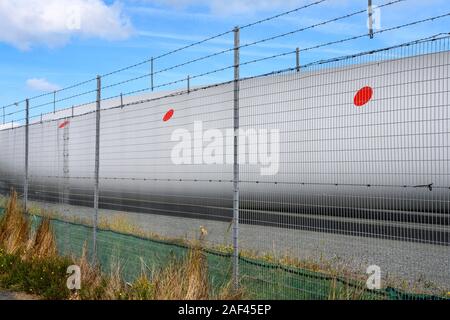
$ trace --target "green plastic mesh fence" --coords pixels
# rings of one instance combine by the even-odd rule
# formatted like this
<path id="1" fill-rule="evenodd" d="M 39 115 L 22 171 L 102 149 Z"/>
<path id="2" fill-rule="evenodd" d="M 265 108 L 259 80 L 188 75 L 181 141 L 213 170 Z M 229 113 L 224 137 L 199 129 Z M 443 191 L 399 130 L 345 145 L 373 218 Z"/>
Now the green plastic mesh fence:
<path id="1" fill-rule="evenodd" d="M 248 297 L 252 299 L 316 299 L 360 299 L 369 300 L 378 299 L 401 300 L 416 300 L 445 299 L 437 296 L 410 294 L 391 288 L 375 291 L 366 289 L 356 282 L 302 269 L 241 257 L 240 262 L 240 269 L 241 283 Z M 123 276 L 126 281 L 131 282 L 139 276 L 144 268 L 148 271 L 156 270 L 165 266 L 173 257 L 182 258 L 190 249 L 184 244 L 151 239 L 105 230 L 97 230 L 97 259 L 105 273 L 109 272 L 111 267 L 119 263 L 123 272 Z M 84 246 L 90 256 L 92 252 L 92 227 L 53 219 L 52 224 L 56 237 L 59 253 L 66 256 L 81 257 Z M 232 266 L 231 254 L 206 249 L 210 281 L 212 285 L 212 290 L 218 290 L 229 282 L 231 278 Z M 37 216 L 30 216 L 34 227 L 38 225 L 41 218 Z"/>

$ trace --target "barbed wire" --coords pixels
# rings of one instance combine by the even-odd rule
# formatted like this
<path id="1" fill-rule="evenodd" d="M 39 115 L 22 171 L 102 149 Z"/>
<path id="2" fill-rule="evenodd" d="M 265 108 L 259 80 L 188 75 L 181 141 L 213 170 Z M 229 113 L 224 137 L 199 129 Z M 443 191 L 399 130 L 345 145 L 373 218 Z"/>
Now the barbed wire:
<path id="1" fill-rule="evenodd" d="M 440 33 L 412 41 L 396 45 L 362 52 L 333 58 L 317 60 L 300 66 L 301 69 L 306 69 L 315 65 L 322 65 L 368 55 L 410 46 L 421 43 L 437 41 L 438 40 L 450 39 L 450 32 L 446 33 Z M 186 94 L 188 90 L 178 90 L 168 94 L 164 94 L 160 96 L 137 100 L 110 107 L 107 109 L 121 108 L 140 104 L 155 101 Z M 240 81 L 250 80 L 252 79 L 280 74 L 298 69 L 297 65 L 292 67 L 283 69 L 260 74 L 240 78 Z M 189 92 L 191 93 L 233 83 L 234 79 L 203 86 L 191 88 Z M 101 101 L 109 100 L 123 96 L 127 96 L 142 92 L 149 91 L 148 87 L 104 98 Z M 294 53 L 296 51 L 290 51 L 276 55 L 244 62 L 240 65 L 252 64 L 263 59 L 268 59 L 280 56 Z M 202 76 L 234 67 L 234 64 L 226 67 L 199 74 L 193 76 L 192 78 L 197 78 Z M 92 101 L 60 110 L 57 111 L 63 111 L 82 106 L 86 106 L 96 102 Z M 186 79 L 179 79 L 160 86 L 166 86 L 186 81 Z M 396 26 L 390 28 L 377 31 L 380 33 L 399 28 L 400 26 Z M 74 115 L 73 117 L 80 116 L 95 112 L 91 110 L 81 114 Z M 405 24 L 401 26 L 407 26 L 419 23 L 419 20 L 414 22 Z M 428 21 L 432 19 L 436 19 L 436 16 L 431 18 L 420 20 L 421 22 Z M 450 16 L 450 13 L 439 16 L 440 17 Z M 51 111 L 40 116 L 51 114 Z M 58 119 L 51 119 L 47 121 L 53 121 Z M 34 117 L 40 117 L 38 115 Z"/>
<path id="2" fill-rule="evenodd" d="M 160 55 L 114 71 L 101 75 L 101 77 L 107 77 L 150 62 L 193 47 L 224 36 L 234 32 L 234 28 L 226 31 L 176 49 Z M 266 18 L 244 25 L 239 29 L 245 29 L 294 13 L 323 3 L 329 0 L 319 0 L 270 17 Z M 235 47 L 202 57 L 160 70 L 152 74 L 161 73 L 193 63 L 197 62 L 228 52 L 235 50 Z M 29 101 L 56 94 L 87 84 L 96 80 L 97 78 L 95 77 L 52 92 L 45 93 L 28 98 Z M 291 33 L 301 32 L 302 29 L 307 30 L 315 27 L 347 18 L 367 11 L 365 9 L 354 13 L 305 28 L 299 29 L 283 35 L 279 35 L 278 37 L 286 36 Z M 26 99 L 3 106 L 4 109 L 16 106 L 26 101 Z M 246 47 L 270 40 L 272 39 L 263 39 L 252 43 L 246 44 L 240 47 Z M 397 0 L 378 6 L 382 7 L 409 0 Z M 41 104 L 40 107 L 53 103 L 62 101 L 61 100 L 49 102 L 48 104 Z M 149 74 L 134 79 L 134 80 L 150 76 Z M 133 79 L 117 84 L 117 85 L 129 82 L 133 80 Z M 115 85 L 111 85 L 108 87 L 112 87 Z"/>
<path id="3" fill-rule="evenodd" d="M 299 33 L 338 21 L 346 19 L 365 12 L 368 10 L 364 9 L 318 23 L 302 28 L 278 35 L 272 37 L 266 38 L 249 43 L 241 45 L 236 48 L 235 47 L 226 49 L 178 64 L 153 72 L 153 74 L 147 74 L 137 77 L 122 81 L 103 87 L 102 90 L 141 79 L 153 76 L 157 74 L 169 71 L 191 64 L 201 61 L 240 49 L 256 45 L 261 43 L 270 41 L 293 34 Z M 240 29 L 246 28 L 281 16 L 287 14 L 306 8 L 310 6 L 324 2 L 325 1 L 318 1 L 312 4 L 289 11 L 285 13 L 250 24 L 246 25 Z M 395 0 L 379 6 L 379 8 L 388 6 L 406 1 L 408 0 Z M 158 86 L 153 86 L 153 89 L 162 87 L 184 81 L 186 79 L 182 79 Z M 224 68 L 216 69 L 219 71 L 223 71 L 231 67 L 226 67 Z M 355 39 L 367 36 L 366 32 L 364 35 L 356 37 Z M 205 74 L 203 75 L 214 73 L 214 71 Z M 331 44 L 320 45 L 321 46 L 332 45 Z M 151 61 L 147 59 L 144 63 Z M 279 56 L 290 54 L 286 53 Z M 272 56 L 277 58 L 277 55 Z M 266 60 L 264 58 L 260 61 Z M 194 75 L 191 79 L 196 77 Z M 344 41 L 350 41 L 350 39 Z"/>
<path id="4" fill-rule="evenodd" d="M 373 34 L 380 34 L 391 31 L 443 18 L 450 16 L 450 12 L 444 14 L 423 19 L 377 31 Z M 342 19 L 365 11 L 358 11 L 340 17 L 329 20 L 300 29 L 272 37 L 256 41 L 252 43 L 242 45 L 240 48 L 263 42 L 289 34 L 318 26 L 336 21 L 336 19 Z M 360 38 L 367 37 L 366 33 L 360 35 L 321 44 L 298 50 L 301 51 L 307 51 L 339 43 L 355 40 Z M 94 93 L 98 90 L 94 89 L 89 91 L 66 97 L 60 99 L 30 107 L 30 109 L 35 109 L 69 100 L 78 97 L 91 93 Z M 291 51 L 243 62 L 240 65 L 242 66 L 292 54 L 297 51 L 291 50 Z M 234 51 L 235 47 L 216 53 L 161 70 L 155 73 L 160 73 L 171 69 L 209 57 L 214 56 L 229 51 Z M 230 65 L 221 68 L 191 76 L 190 79 L 194 79 L 230 69 L 236 66 Z M 300 67 L 304 68 L 314 65 L 328 63 L 332 61 L 338 61 L 349 57 L 340 57 L 331 59 L 316 61 Z M 148 87 L 136 90 L 102 99 L 102 101 L 119 97 L 123 95 L 128 95 L 140 92 L 149 91 Z M 145 75 L 123 81 L 110 85 L 101 88 L 104 89 L 144 78 L 150 75 L 145 73 Z M 155 88 L 160 88 L 180 83 L 186 81 L 186 77 L 178 80 L 167 82 L 154 87 Z M 443 35 L 449 35 L 446 33 L 441 33 L 430 37 L 414 41 L 408 44 L 415 43 Z M 24 109 L 12 112 L 4 113 L 4 117 L 9 116 L 23 112 Z M 385 6 L 407 0 L 392 1 L 383 5 Z M 353 57 L 366 54 L 367 52 L 349 56 Z M 276 72 L 267 73 L 263 75 L 259 75 L 255 77 L 278 73 Z M 78 86 L 74 85 L 63 89 L 65 90 Z M 388 50 L 397 47 L 397 46 L 381 49 Z M 92 101 L 81 105 L 87 105 L 96 101 Z M 95 79 L 91 79 L 83 83 L 87 83 Z M 372 53 L 377 52 L 376 50 L 371 50 Z M 228 82 L 223 82 L 218 84 L 219 85 Z M 280 71 L 283 73 L 286 69 Z M 12 104 L 17 106 L 18 103 Z M 65 110 L 71 109 L 67 107 Z M 398 46 L 405 46 L 403 44 Z M 80 106 L 78 105 L 71 108 Z M 191 91 L 195 91 L 193 88 Z M 46 113 L 50 114 L 51 112 Z"/>
<path id="5" fill-rule="evenodd" d="M 393 184 L 372 184 L 350 183 L 330 183 L 316 182 L 298 181 L 294 182 L 290 181 L 280 181 L 238 180 L 242 183 L 267 184 L 282 185 L 321 186 L 332 186 L 339 187 L 337 186 L 352 187 L 383 188 L 389 187 L 392 188 L 400 188 L 427 189 L 431 191 L 434 189 L 450 189 L 450 186 L 438 186 L 432 183 L 421 185 Z M 192 179 L 170 178 L 150 178 L 128 177 L 110 177 L 102 176 L 98 179 L 105 180 L 114 180 L 121 181 L 119 180 L 137 181 L 154 181 L 177 182 L 197 182 L 232 183 L 234 179 Z M 67 177 L 55 175 L 31 175 L 32 178 L 44 178 L 67 179 Z M 96 177 L 88 176 L 71 176 L 71 179 L 88 180 L 92 180 Z"/>
<path id="6" fill-rule="evenodd" d="M 424 19 L 374 32 L 374 34 L 379 34 L 407 27 L 414 25 L 431 21 L 450 16 L 450 12 L 445 14 Z M 343 43 L 368 36 L 365 33 L 360 35 L 334 41 L 298 50 L 301 52 L 307 51 L 339 43 Z M 264 61 L 296 53 L 296 49 L 291 51 L 243 62 L 239 65 L 242 66 Z M 334 61 L 339 61 L 343 59 L 348 59 L 348 57 L 354 57 L 370 53 L 371 51 L 362 53 L 324 60 L 316 61 L 300 67 L 303 68 L 319 64 L 328 63 Z M 191 76 L 190 79 L 196 79 L 208 75 L 224 71 L 235 67 L 233 64 L 228 66 L 206 72 Z M 150 76 L 148 75 L 144 75 L 139 77 L 130 79 L 117 83 L 103 87 L 101 89 L 105 89 L 130 82 Z M 127 95 L 147 91 L 148 87 L 129 92 L 116 95 L 104 99 L 102 100 L 107 100 L 120 97 L 122 95 Z M 186 81 L 186 77 L 156 86 L 153 88 L 160 88 L 180 83 Z M 439 33 L 426 38 L 419 39 L 410 43 L 411 44 L 417 43 L 431 39 L 437 39 L 437 37 L 450 34 L 448 33 Z M 83 95 L 96 92 L 98 90 L 92 90 L 90 91 L 57 100 L 55 102 L 62 102 Z M 32 107 L 29 109 L 36 109 L 47 105 L 51 105 L 53 102 L 47 103 Z M 5 114 L 7 116 L 22 112 L 23 110 L 18 111 Z M 81 105 L 76 105 L 75 107 L 86 105 L 96 101 L 92 101 Z M 398 47 L 396 46 L 383 49 L 385 51 Z M 398 46 L 405 46 L 402 44 Z"/>
<path id="7" fill-rule="evenodd" d="M 374 35 L 409 27 L 415 25 L 432 21 L 450 16 L 450 11 L 448 13 L 423 19 L 376 31 Z M 329 42 L 322 44 L 298 50 L 302 52 L 311 50 L 339 43 L 342 43 L 362 38 L 368 35 L 365 33 L 360 35 L 334 41 Z M 277 58 L 285 56 L 296 53 L 296 50 L 291 50 L 289 51 L 269 56 L 240 63 L 240 66 L 243 66 L 255 63 Z M 228 65 L 228 66 L 191 76 L 190 75 L 190 79 L 194 79 L 220 72 L 231 69 L 235 67 L 235 65 Z M 184 82 L 188 79 L 185 78 L 172 81 L 155 86 L 154 88 L 160 88 Z M 435 38 L 441 35 L 446 35 L 446 33 L 440 33 L 429 37 L 420 39 L 412 42 L 412 43 L 416 43 L 416 41 L 422 41 L 427 40 L 431 38 Z M 307 67 L 318 63 L 317 62 L 313 62 L 312 64 L 308 64 Z M 124 81 L 123 83 L 129 82 L 135 79 L 130 79 L 132 80 Z M 390 47 L 384 50 L 392 49 L 394 47 Z M 117 95 L 116 97 L 121 95 Z"/>
<path id="8" fill-rule="evenodd" d="M 450 33 L 439 33 L 431 36 L 393 46 L 343 56 L 327 59 L 319 60 L 300 66 L 301 69 L 305 69 L 315 65 L 319 65 L 346 60 L 352 58 L 368 55 L 421 43 L 424 42 L 450 38 Z M 121 107 L 139 104 L 169 97 L 173 97 L 187 93 L 187 90 L 182 90 L 167 95 L 163 95 L 160 97 L 147 99 L 129 103 L 124 103 L 116 107 Z M 298 66 L 266 73 L 242 78 L 239 80 L 248 80 L 256 78 L 279 74 L 297 69 Z M 290 51 L 279 54 L 259 59 L 252 60 L 241 63 L 240 65 L 246 65 L 294 53 L 297 51 Z M 142 92 L 149 91 L 148 87 L 124 93 L 104 98 L 101 100 L 104 101 L 109 100 Z M 205 86 L 190 89 L 190 92 L 194 92 L 199 90 L 203 90 L 224 85 L 233 82 L 233 80 L 227 81 Z M 203 76 L 233 68 L 234 64 L 226 67 L 198 74 L 191 77 L 191 79 L 199 78 Z M 92 101 L 58 110 L 59 111 L 63 111 L 95 103 L 95 101 Z M 186 81 L 186 78 L 173 81 L 157 86 L 158 87 L 168 86 Z M 436 19 L 436 17 L 429 18 L 402 25 L 403 26 L 407 26 L 430 20 Z M 396 26 L 378 31 L 380 33 L 399 28 L 400 26 Z M 44 114 L 33 116 L 35 118 L 53 113 L 49 112 Z M 450 16 L 450 13 L 439 16 L 440 17 Z M 90 91 L 95 92 L 96 90 Z"/>
<path id="9" fill-rule="evenodd" d="M 338 17 L 318 23 L 305 27 L 294 30 L 284 33 L 252 42 L 242 45 L 238 48 L 243 48 L 252 46 L 277 39 L 301 32 L 319 27 L 328 24 L 349 18 L 367 12 L 367 9 L 357 11 Z M 378 8 L 381 8 L 409 0 L 396 0 L 384 4 L 379 6 Z"/>
<path id="10" fill-rule="evenodd" d="M 232 33 L 234 32 L 234 28 L 233 28 L 206 38 L 196 42 L 190 44 L 165 53 L 150 59 L 147 59 L 132 65 L 127 66 L 101 75 L 102 77 L 106 77 L 140 66 L 148 63 L 152 60 L 160 59 L 176 53 L 205 43 Z M 241 28 L 248 28 L 258 24 L 264 23 L 302 10 L 322 3 L 329 0 L 320 0 L 309 4 L 287 11 L 281 13 L 273 16 L 250 23 Z M 41 94 L 28 98 L 28 100 L 33 100 L 65 91 L 84 85 L 91 82 L 96 81 L 97 77 L 95 77 L 74 84 L 54 91 Z M 0 107 L 1 108 L 8 108 L 16 106 L 18 104 L 23 103 L 27 100 L 25 99 Z"/>

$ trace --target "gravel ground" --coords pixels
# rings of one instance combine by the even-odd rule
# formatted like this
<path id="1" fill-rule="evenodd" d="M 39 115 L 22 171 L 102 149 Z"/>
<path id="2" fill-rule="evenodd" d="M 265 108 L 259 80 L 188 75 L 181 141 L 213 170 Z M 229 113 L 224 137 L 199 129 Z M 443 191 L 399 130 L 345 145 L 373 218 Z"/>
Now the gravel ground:
<path id="1" fill-rule="evenodd" d="M 450 247 L 444 246 L 379 239 L 341 235 L 326 233 L 261 226 L 254 226 L 241 224 L 239 232 L 240 241 L 239 245 L 243 249 L 252 250 L 260 254 L 269 253 L 273 255 L 287 255 L 298 258 L 317 261 L 321 259 L 330 260 L 339 265 L 343 265 L 357 272 L 364 273 L 369 265 L 376 265 L 380 267 L 383 275 L 410 281 L 419 281 L 425 288 L 429 281 L 450 292 Z M 118 216 L 126 216 L 129 221 L 146 231 L 172 238 L 182 238 L 191 239 L 198 238 L 200 225 L 208 230 L 207 242 L 217 245 L 230 245 L 232 240 L 230 223 L 178 217 L 133 213 L 127 213 L 109 210 L 100 210 L 99 219 L 112 219 Z M 89 208 L 73 206 L 65 206 L 64 211 L 59 204 L 51 204 L 33 203 L 39 206 L 54 210 L 72 218 L 76 217 L 86 219 L 92 219 L 93 210 Z"/>
<path id="2" fill-rule="evenodd" d="M 39 300 L 38 297 L 24 293 L 17 292 L 5 291 L 0 290 L 0 301 L 5 300 Z"/>

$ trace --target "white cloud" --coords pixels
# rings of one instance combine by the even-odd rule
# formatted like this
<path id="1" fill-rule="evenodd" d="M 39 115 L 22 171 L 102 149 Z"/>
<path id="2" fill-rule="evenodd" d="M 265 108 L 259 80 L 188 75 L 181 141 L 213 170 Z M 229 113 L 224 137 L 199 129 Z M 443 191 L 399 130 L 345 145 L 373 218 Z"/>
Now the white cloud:
<path id="1" fill-rule="evenodd" d="M 108 6 L 101 0 L 0 0 L 0 41 L 8 43 L 22 50 L 30 49 L 34 45 L 43 45 L 51 47 L 61 46 L 69 42 L 73 35 L 111 40 L 120 40 L 129 37 L 132 32 L 132 27 L 129 19 L 123 15 L 121 4 L 115 3 Z"/>
<path id="2" fill-rule="evenodd" d="M 44 78 L 31 78 L 33 79 L 28 79 L 26 82 L 27 86 L 32 90 L 40 91 L 45 92 L 51 92 L 56 91 L 60 89 L 60 86 L 57 85 L 49 82 Z"/>
<path id="3" fill-rule="evenodd" d="M 188 7 L 201 6 L 206 7 L 215 15 L 228 15 L 233 14 L 237 15 L 281 9 L 292 8 L 312 2 L 307 0 L 155 0 L 132 0 L 132 2 L 137 2 L 158 3 L 162 5 L 175 7 L 180 9 Z"/>

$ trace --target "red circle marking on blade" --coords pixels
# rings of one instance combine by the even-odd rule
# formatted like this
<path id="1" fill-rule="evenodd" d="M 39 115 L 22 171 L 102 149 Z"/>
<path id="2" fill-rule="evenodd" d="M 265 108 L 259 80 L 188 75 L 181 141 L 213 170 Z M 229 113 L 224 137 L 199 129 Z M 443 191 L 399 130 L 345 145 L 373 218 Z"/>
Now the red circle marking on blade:
<path id="1" fill-rule="evenodd" d="M 368 103 L 371 99 L 373 95 L 373 90 L 371 87 L 367 86 L 362 88 L 355 94 L 354 101 L 355 106 L 360 107 L 361 107 Z"/>
<path id="2" fill-rule="evenodd" d="M 59 125 L 58 129 L 59 128 L 62 129 L 63 128 L 69 124 L 69 121 L 67 120 L 63 122 Z"/>
<path id="3" fill-rule="evenodd" d="M 164 123 L 165 122 L 171 119 L 174 113 L 174 110 L 173 109 L 169 109 L 171 110 L 167 111 L 163 118 Z"/>

